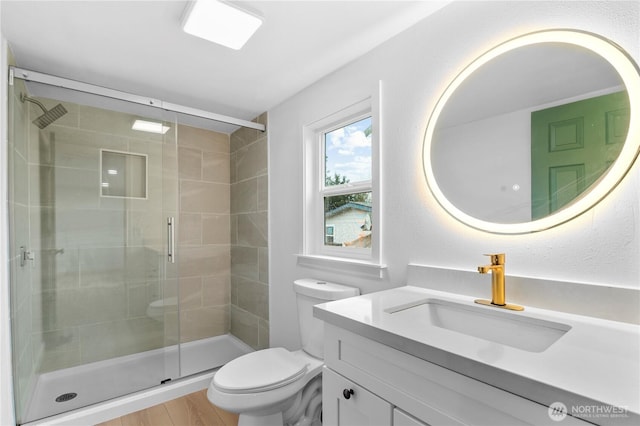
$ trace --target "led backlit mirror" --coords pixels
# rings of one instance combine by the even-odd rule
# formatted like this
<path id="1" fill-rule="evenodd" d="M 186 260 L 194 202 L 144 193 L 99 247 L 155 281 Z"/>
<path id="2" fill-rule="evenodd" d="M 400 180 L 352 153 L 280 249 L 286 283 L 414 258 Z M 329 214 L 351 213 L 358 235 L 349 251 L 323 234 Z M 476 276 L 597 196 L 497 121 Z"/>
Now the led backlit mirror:
<path id="1" fill-rule="evenodd" d="M 565 30 L 556 30 L 532 33 L 507 41 L 484 54 L 464 69 L 447 88 L 435 106 L 426 131 L 424 145 L 424 170 L 429 187 L 440 204 L 457 219 L 475 228 L 496 233 L 510 234 L 540 231 L 568 221 L 594 206 L 618 184 L 633 164 L 638 155 L 640 144 L 640 77 L 637 66 L 627 54 L 610 41 L 589 33 Z"/>

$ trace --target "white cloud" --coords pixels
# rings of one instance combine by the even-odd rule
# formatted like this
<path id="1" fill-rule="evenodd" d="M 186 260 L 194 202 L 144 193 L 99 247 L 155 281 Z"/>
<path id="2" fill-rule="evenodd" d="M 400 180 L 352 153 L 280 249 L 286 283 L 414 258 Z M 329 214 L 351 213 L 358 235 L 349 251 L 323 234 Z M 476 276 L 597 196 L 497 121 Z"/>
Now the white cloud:
<path id="1" fill-rule="evenodd" d="M 371 179 L 371 156 L 355 156 L 351 161 L 336 163 L 335 168 L 336 172 L 343 176 L 345 176 L 352 182 L 357 182 Z"/>
<path id="2" fill-rule="evenodd" d="M 349 133 L 345 141 L 346 146 L 353 147 L 367 147 L 371 146 L 371 138 L 365 135 L 363 131 L 357 131 L 353 133 Z"/>
<path id="3" fill-rule="evenodd" d="M 328 133 L 329 141 L 330 145 L 333 147 L 338 147 L 342 146 L 342 144 L 345 134 L 344 128 L 340 128 Z"/>
<path id="4" fill-rule="evenodd" d="M 370 128 L 371 119 L 365 119 L 351 125 L 337 129 L 326 134 L 326 150 L 327 160 L 326 165 L 328 173 L 332 175 L 336 173 L 347 178 L 351 182 L 357 182 L 371 179 L 371 146 L 372 144 L 371 135 L 365 135 L 365 129 Z"/>
<path id="5" fill-rule="evenodd" d="M 327 150 L 332 148 L 337 149 L 340 155 L 353 155 L 355 148 L 366 148 L 371 146 L 371 136 L 366 136 L 364 132 L 350 127 L 345 133 L 345 128 L 340 128 L 328 134 L 328 141 L 330 146 L 327 146 Z"/>

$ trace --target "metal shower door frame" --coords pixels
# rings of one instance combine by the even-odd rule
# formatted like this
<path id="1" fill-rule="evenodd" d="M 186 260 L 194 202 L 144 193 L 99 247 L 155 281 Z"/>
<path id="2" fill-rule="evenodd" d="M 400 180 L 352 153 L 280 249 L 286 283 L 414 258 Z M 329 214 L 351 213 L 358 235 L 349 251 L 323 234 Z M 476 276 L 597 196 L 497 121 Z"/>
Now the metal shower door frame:
<path id="1" fill-rule="evenodd" d="M 22 80 L 48 84 L 49 85 L 99 95 L 110 98 L 127 101 L 133 103 L 157 108 L 169 111 L 188 115 L 224 123 L 258 130 L 264 132 L 267 127 L 263 124 L 215 113 L 190 107 L 163 101 L 159 99 L 150 98 L 121 91 L 65 78 L 55 76 L 39 72 L 11 66 L 9 68 L 9 80 L 11 85 L 13 78 L 18 78 Z"/>

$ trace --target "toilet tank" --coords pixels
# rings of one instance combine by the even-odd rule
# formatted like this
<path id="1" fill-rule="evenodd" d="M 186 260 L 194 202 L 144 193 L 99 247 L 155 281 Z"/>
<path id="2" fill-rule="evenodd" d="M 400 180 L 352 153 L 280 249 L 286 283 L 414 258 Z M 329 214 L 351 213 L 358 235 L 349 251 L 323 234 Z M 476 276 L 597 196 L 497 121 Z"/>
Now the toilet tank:
<path id="1" fill-rule="evenodd" d="M 303 350 L 316 358 L 323 359 L 324 321 L 318 319 L 313 316 L 313 305 L 360 295 L 358 288 L 312 279 L 299 279 L 294 282 L 294 291 L 296 292 L 298 316 L 299 327 Z"/>

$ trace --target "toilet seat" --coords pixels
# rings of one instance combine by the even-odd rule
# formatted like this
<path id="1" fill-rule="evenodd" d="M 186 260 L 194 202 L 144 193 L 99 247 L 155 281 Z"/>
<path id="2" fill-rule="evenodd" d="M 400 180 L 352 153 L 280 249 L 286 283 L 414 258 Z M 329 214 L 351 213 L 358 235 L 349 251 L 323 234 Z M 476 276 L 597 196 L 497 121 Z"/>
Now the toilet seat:
<path id="1" fill-rule="evenodd" d="M 213 379 L 213 384 L 218 390 L 229 393 L 248 393 L 263 392 L 285 386 L 301 378 L 307 371 L 309 365 L 306 360 L 283 348 L 272 348 L 254 352 L 235 359 L 223 366 L 215 375 Z"/>

